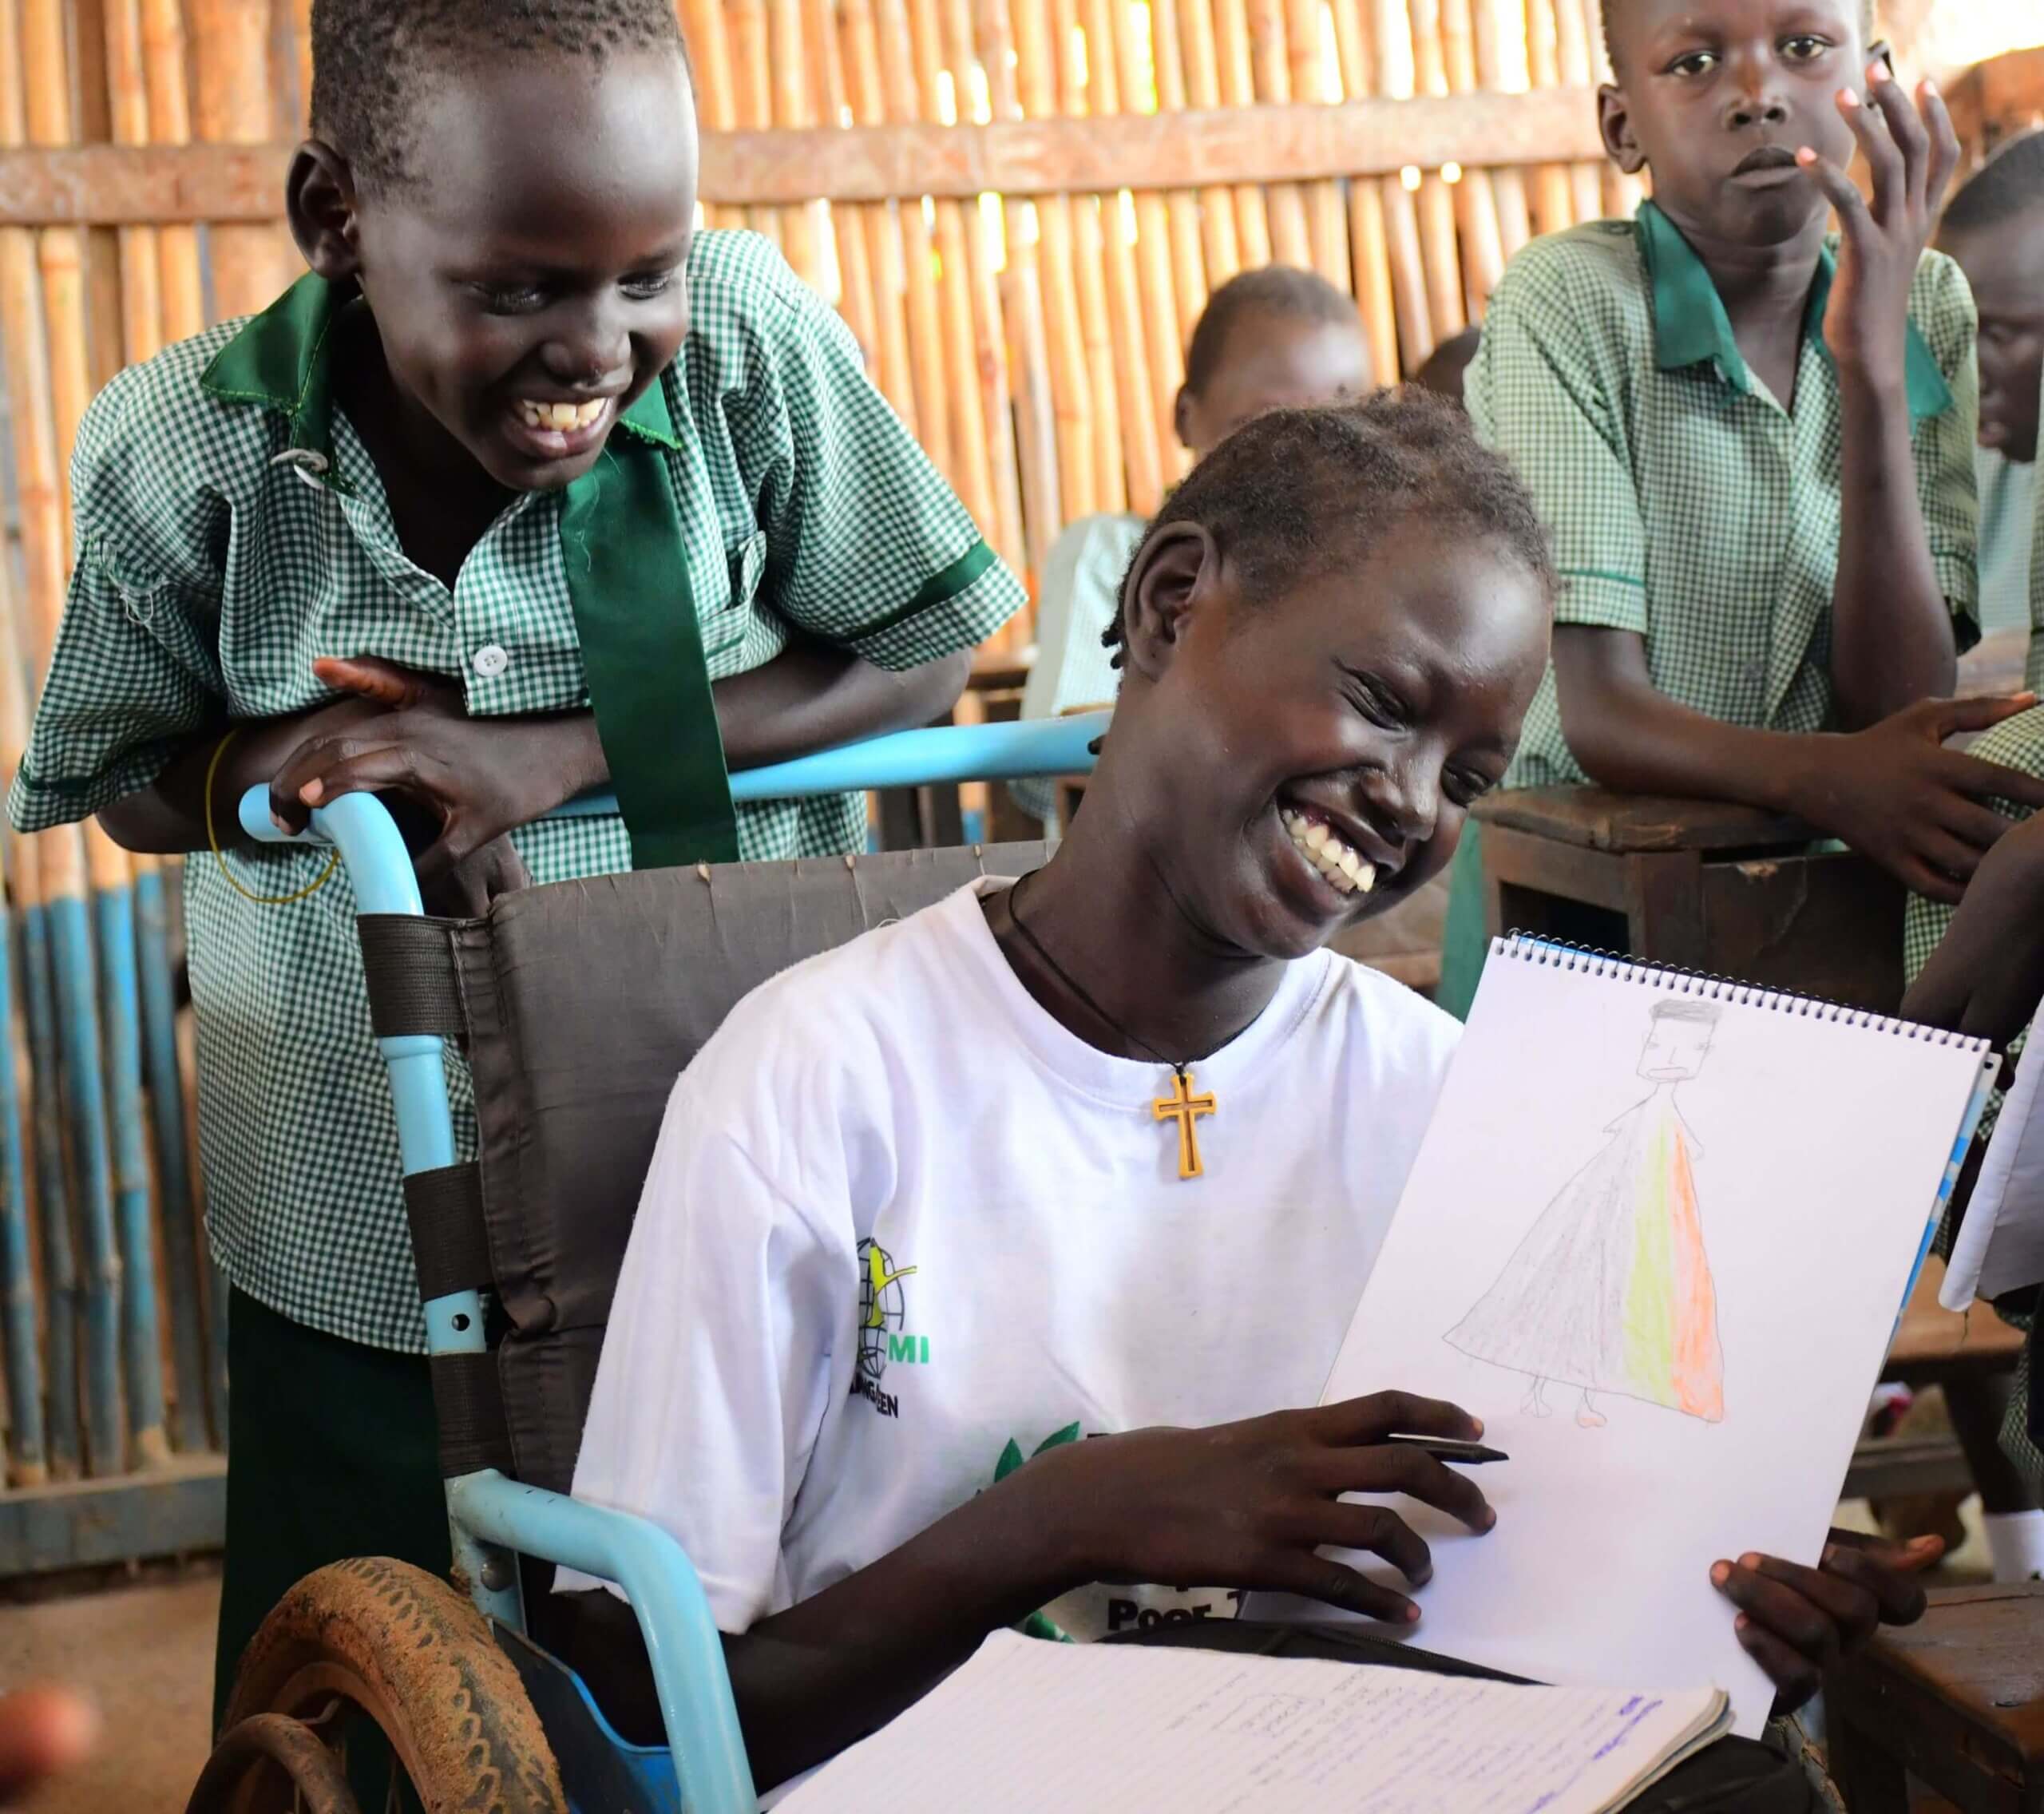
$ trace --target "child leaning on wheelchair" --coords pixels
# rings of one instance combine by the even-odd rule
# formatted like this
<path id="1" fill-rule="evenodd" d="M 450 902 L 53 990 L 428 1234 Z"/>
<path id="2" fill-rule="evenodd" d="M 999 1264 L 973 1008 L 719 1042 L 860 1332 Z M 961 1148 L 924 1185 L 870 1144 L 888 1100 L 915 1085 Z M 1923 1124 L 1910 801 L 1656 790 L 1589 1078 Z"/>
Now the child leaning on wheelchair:
<path id="1" fill-rule="evenodd" d="M 890 1717 L 1003 1625 L 1089 1638 L 1170 1614 L 1224 1619 L 1252 1589 L 1285 1590 L 1398 1624 L 1418 1619 L 1419 1604 L 1320 1553 L 1325 1547 L 1373 1551 L 1418 1592 L 1431 1573 L 1427 1546 L 1399 1515 L 1401 1495 L 1487 1531 L 1495 1519 L 1476 1483 L 1385 1434 L 1480 1435 L 1464 1410 L 1395 1392 L 1313 1409 L 1412 1162 L 1458 1035 L 1447 1015 L 1326 949 L 1343 927 L 1406 898 L 1447 863 L 1472 802 L 1503 775 L 1544 665 L 1555 575 L 1530 497 L 1448 404 L 1410 390 L 1341 410 L 1274 414 L 1243 429 L 1199 465 L 1144 536 L 1120 599 L 1120 700 L 1082 813 L 1048 863 L 1016 882 L 988 881 L 783 975 L 743 1001 L 675 1087 L 619 1283 L 574 1484 L 579 1496 L 652 1518 L 687 1549 L 720 1628 L 757 1780 L 782 1781 Z M 1911 1571 L 1937 1554 L 1936 1540 L 1903 1548 L 1831 1547 L 1820 1570 L 1749 1555 L 1710 1565 L 1745 1643 L 1792 1702 L 1812 1691 L 1819 1660 L 1922 1608 Z M 567 1577 L 579 1600 L 570 1653 L 627 1729 L 658 1730 L 639 1678 L 630 1612 L 586 1578 Z"/>

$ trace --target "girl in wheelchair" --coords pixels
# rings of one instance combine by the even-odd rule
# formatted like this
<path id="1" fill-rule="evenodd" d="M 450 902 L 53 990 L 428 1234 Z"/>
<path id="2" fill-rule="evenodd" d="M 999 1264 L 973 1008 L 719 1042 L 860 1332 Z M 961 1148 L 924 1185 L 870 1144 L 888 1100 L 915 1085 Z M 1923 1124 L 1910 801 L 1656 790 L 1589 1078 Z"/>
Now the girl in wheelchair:
<path id="1" fill-rule="evenodd" d="M 1396 1507 L 1403 1495 L 1485 1531 L 1495 1519 L 1475 1481 L 1385 1435 L 1480 1436 L 1462 1408 L 1393 1392 L 1313 1409 L 1445 1077 L 1458 1028 L 1420 997 L 1325 949 L 1343 925 L 1406 898 L 1448 862 L 1471 804 L 1503 775 L 1544 664 L 1555 572 L 1529 496 L 1448 404 L 1408 391 L 1338 410 L 1279 413 L 1245 427 L 1199 465 L 1147 533 L 1121 592 L 1121 698 L 1082 813 L 1048 864 L 1014 883 L 988 881 L 784 974 L 742 1003 L 675 1087 L 620 1281 L 574 1483 L 576 1495 L 654 1519 L 688 1550 L 719 1621 L 756 1780 L 765 1786 L 812 1765 L 893 1716 L 1005 1624 L 1082 1639 L 1164 1618 L 1227 1618 L 1250 1590 L 1281 1590 L 1402 1626 L 1421 1607 L 1321 1553 L 1372 1551 L 1420 1590 L 1431 1559 Z M 1792 1703 L 1812 1692 L 1822 1662 L 1923 1603 L 1911 1576 L 1935 1542 L 1884 1552 L 1833 1543 L 1820 1570 L 1750 1555 L 1712 1568 L 1745 1644 Z M 659 1724 L 630 1686 L 638 1638 L 626 1607 L 587 1590 L 570 1654 L 628 1733 Z"/>

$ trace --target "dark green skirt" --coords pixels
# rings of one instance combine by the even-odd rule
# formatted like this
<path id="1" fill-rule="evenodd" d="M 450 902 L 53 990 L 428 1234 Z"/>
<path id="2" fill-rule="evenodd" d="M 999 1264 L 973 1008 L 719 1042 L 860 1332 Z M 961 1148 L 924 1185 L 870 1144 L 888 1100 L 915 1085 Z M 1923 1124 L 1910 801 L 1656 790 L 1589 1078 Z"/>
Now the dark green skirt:
<path id="1" fill-rule="evenodd" d="M 445 1578 L 450 1567 L 450 1537 L 437 1452 L 437 1428 L 426 1358 L 358 1345 L 291 1321 L 235 1289 L 229 1308 L 229 1452 L 224 1565 L 214 1697 L 216 1731 L 242 1655 L 271 1607 L 301 1577 L 328 1563 L 355 1555 L 393 1556 Z"/>

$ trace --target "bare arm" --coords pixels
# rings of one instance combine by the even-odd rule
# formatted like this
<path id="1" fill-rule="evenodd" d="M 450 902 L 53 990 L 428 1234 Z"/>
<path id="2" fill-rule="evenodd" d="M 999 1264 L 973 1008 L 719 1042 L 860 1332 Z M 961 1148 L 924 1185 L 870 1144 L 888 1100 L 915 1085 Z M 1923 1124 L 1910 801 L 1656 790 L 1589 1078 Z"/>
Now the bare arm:
<path id="1" fill-rule="evenodd" d="M 1848 730 L 1864 728 L 1919 699 L 1949 696 L 1956 683 L 1956 648 L 1952 620 L 1934 569 L 1913 462 L 1909 414 L 1899 359 L 1891 377 L 1840 365 L 1841 515 L 1839 556 L 1832 599 L 1832 680 L 1839 720 Z"/>
<path id="2" fill-rule="evenodd" d="M 1603 785 L 1626 791 L 1733 800 L 1794 816 L 1852 845 L 1926 897 L 1955 903 L 1965 881 L 2010 822 L 1987 803 L 2002 798 L 2031 806 L 2044 797 L 2044 782 L 1942 747 L 1957 732 L 1983 729 L 2029 706 L 2029 699 L 1921 701 L 1852 735 L 1789 735 L 1731 726 L 1682 706 L 1654 688 L 1648 675 L 1643 640 L 1631 632 L 1564 625 L 1555 629 L 1553 655 L 1564 733 L 1583 770 Z"/>
<path id="3" fill-rule="evenodd" d="M 1586 774 L 1603 786 L 1626 792 L 1733 800 L 1775 811 L 1797 811 L 1790 771 L 1804 739 L 1734 726 L 1685 706 L 1655 688 L 1650 676 L 1644 638 L 1631 632 L 1563 624 L 1554 631 L 1552 656 L 1563 731 L 1571 750 Z"/>
<path id="4" fill-rule="evenodd" d="M 855 655 L 800 640 L 762 667 L 716 683 L 713 690 L 728 761 L 734 770 L 762 765 L 893 730 L 919 727 L 940 718 L 957 701 L 969 672 L 970 654 L 962 653 L 900 674 L 872 667 Z M 223 844 L 242 841 L 234 815 L 237 802 L 250 787 L 267 784 L 316 739 L 344 732 L 383 712 L 401 711 L 418 703 L 404 678 L 383 664 L 347 662 L 323 663 L 321 678 L 357 695 L 303 715 L 248 724 L 239 730 L 221 759 L 213 798 L 216 828 Z M 127 849 L 160 854 L 188 852 L 207 848 L 204 777 L 229 727 L 224 723 L 190 741 L 153 785 L 100 815 L 110 837 Z M 521 790 L 544 811 L 610 778 L 592 715 L 587 711 L 521 719 L 470 722 L 501 746 L 515 751 L 514 763 L 533 784 Z M 500 733 L 514 731 L 513 744 L 503 746 Z"/>

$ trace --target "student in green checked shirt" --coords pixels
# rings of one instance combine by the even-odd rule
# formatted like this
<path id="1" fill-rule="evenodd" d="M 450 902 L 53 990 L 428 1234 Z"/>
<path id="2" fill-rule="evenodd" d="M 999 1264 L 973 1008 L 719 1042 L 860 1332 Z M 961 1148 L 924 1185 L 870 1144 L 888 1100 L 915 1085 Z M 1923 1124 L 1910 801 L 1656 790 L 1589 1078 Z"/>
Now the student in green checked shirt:
<path id="1" fill-rule="evenodd" d="M 1866 0 L 1606 0 L 1603 22 L 1617 81 L 1599 97 L 1606 149 L 1628 173 L 1651 169 L 1654 197 L 1632 223 L 1598 222 L 1535 243 L 1515 258 L 1493 299 L 1468 390 L 1479 431 L 1518 462 L 1552 529 L 1564 582 L 1548 674 L 1505 786 L 1594 782 L 1627 791 L 1734 799 L 1794 814 L 1871 856 L 1920 893 L 1949 901 L 2006 824 L 1991 798 L 2044 806 L 2044 786 L 1942 747 L 1953 731 L 1983 729 L 2028 702 L 1950 703 L 1958 648 L 1975 636 L 1974 314 L 1963 279 L 1949 259 L 1925 250 L 1957 149 L 1943 102 L 1926 84 L 1919 113 L 1888 73 Z M 1477 838 L 1463 841 L 1444 959 L 1443 1004 L 1466 1013 L 1485 950 Z M 1870 204 L 1844 173 L 1856 147 L 1873 174 Z"/>
<path id="2" fill-rule="evenodd" d="M 264 782 L 286 822 L 351 788 L 395 793 L 434 827 L 419 868 L 445 902 L 473 908 L 497 887 L 683 861 L 835 854 L 863 844 L 862 802 L 732 808 L 726 770 L 933 718 L 958 694 L 969 650 L 1013 612 L 1022 593 L 862 374 L 851 337 L 759 238 L 695 231 L 697 140 L 691 81 L 670 0 L 315 0 L 313 137 L 292 161 L 287 212 L 311 271 L 262 316 L 218 329 L 117 377 L 88 412 L 73 461 L 78 557 L 67 614 L 10 810 L 24 831 L 95 814 L 131 849 L 185 852 L 212 1250 L 231 1283 L 231 1472 L 218 1693 L 258 1622 L 297 1577 L 343 1555 L 387 1553 L 444 1570 L 449 1555 L 394 1123 L 372 1041 L 348 892 L 315 854 L 244 846 L 208 855 L 208 817 L 231 829 L 240 793 Z M 607 783 L 623 817 L 532 825 L 570 796 Z"/>
<path id="3" fill-rule="evenodd" d="M 1997 450 L 2018 468 L 2034 466 L 2044 408 L 2044 132 L 2007 145 L 1958 192 L 1939 228 L 1939 243 L 1967 274 L 1979 306 L 1982 446 Z M 1921 895 L 1911 901 L 1905 925 L 1905 967 L 1912 989 L 1904 1009 L 1915 1016 L 2020 1047 L 2044 988 L 2044 819 L 2030 818 L 1992 851 L 1971 878 L 1959 909 Z M 1996 1504 L 1983 1519 L 1998 1580 L 2044 1577 L 2044 1428 L 2033 1397 L 2038 1350 L 2035 1293 L 2024 1305 L 2002 1305 L 2003 1314 L 2030 1332 L 2001 1433 L 2002 1447 L 2028 1492 Z M 2044 679 L 2044 492 L 2038 493 L 2034 517 L 2014 547 L 2013 559 L 2026 570 L 2027 604 L 2032 631 L 2026 678 L 2034 688 Z M 1975 746 L 1974 754 L 2030 776 L 2044 778 L 2044 707 L 2007 719 Z M 2028 805 L 2007 802 L 2005 809 L 2027 819 Z"/>

